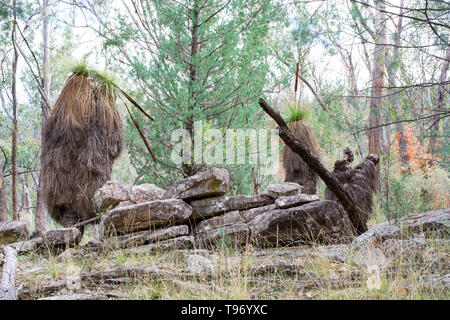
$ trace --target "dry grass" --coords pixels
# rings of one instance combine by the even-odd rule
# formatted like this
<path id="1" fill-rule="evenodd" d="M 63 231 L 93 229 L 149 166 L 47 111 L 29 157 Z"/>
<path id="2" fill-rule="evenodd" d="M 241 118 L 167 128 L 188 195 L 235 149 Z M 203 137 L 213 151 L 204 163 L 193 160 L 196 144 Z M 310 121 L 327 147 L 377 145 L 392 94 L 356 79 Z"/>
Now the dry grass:
<path id="1" fill-rule="evenodd" d="M 424 287 L 419 277 L 432 273 L 444 275 L 448 272 L 448 267 L 440 270 L 422 258 L 417 258 L 413 261 L 401 253 L 396 257 L 389 260 L 389 268 L 402 267 L 401 272 L 381 273 L 379 287 L 370 289 L 367 282 L 370 276 L 367 267 L 356 265 L 350 260 L 343 262 L 327 256 L 319 246 L 303 250 L 310 250 L 311 254 L 288 255 L 289 252 L 296 252 L 294 248 L 263 250 L 249 247 L 239 250 L 231 247 L 212 250 L 196 250 L 197 254 L 204 255 L 214 262 L 215 268 L 213 274 L 188 275 L 188 250 L 156 251 L 142 253 L 127 252 L 122 249 L 89 254 L 82 256 L 76 254 L 64 259 L 58 258 L 51 252 L 21 256 L 18 281 L 24 288 L 39 287 L 78 273 L 98 271 L 147 265 L 157 266 L 161 270 L 169 271 L 178 276 L 172 277 L 163 276 L 153 279 L 143 276 L 116 283 L 98 283 L 93 286 L 84 283 L 77 292 L 85 292 L 90 290 L 119 293 L 124 299 L 446 299 L 450 298 L 448 291 Z M 449 245 L 445 243 L 429 241 L 429 246 L 448 260 Z M 263 274 L 256 275 L 254 271 L 263 266 L 268 267 Z M 48 293 L 31 295 L 35 298 L 52 295 Z M 68 292 L 65 288 L 62 293 Z"/>

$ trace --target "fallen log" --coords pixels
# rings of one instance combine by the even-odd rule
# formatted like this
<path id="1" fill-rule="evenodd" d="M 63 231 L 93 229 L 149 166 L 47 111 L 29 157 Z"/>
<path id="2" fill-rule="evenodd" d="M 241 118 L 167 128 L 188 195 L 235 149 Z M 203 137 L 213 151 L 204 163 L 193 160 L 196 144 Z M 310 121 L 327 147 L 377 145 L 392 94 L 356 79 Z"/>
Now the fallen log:
<path id="1" fill-rule="evenodd" d="M 15 283 L 17 271 L 17 251 L 8 245 L 3 248 L 4 254 L 4 260 L 2 274 L 0 280 L 0 300 L 17 300 L 17 296 L 15 287 Z"/>
<path id="2" fill-rule="evenodd" d="M 318 158 L 302 145 L 298 139 L 294 136 L 280 114 L 276 111 L 262 98 L 259 99 L 259 104 L 262 108 L 279 126 L 279 135 L 280 137 L 292 151 L 299 155 L 306 164 L 323 180 L 327 187 L 331 190 L 347 212 L 357 234 L 362 234 L 368 230 L 367 226 L 361 218 L 363 210 L 351 197 L 347 191 L 342 188 L 338 181 L 328 169 L 322 164 Z"/>

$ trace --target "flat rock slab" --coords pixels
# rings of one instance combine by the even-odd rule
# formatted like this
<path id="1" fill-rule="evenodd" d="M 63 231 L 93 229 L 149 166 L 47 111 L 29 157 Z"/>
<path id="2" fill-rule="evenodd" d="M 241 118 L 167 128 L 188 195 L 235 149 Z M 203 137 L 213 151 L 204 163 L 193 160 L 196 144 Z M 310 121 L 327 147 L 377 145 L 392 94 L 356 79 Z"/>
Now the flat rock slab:
<path id="1" fill-rule="evenodd" d="M 400 239 L 402 235 L 401 230 L 398 226 L 389 224 L 389 222 L 386 222 L 370 227 L 369 230 L 355 238 L 351 246 L 355 249 L 359 248 L 368 244 L 375 241 L 381 243 L 389 239 Z"/>
<path id="2" fill-rule="evenodd" d="M 10 244 L 10 246 L 17 250 L 18 254 L 31 252 L 37 250 L 44 242 L 44 238 L 42 237 L 38 237 L 28 240 L 21 241 Z"/>
<path id="3" fill-rule="evenodd" d="M 213 230 L 222 228 L 223 227 L 232 225 L 240 223 L 245 223 L 245 220 L 241 216 L 238 211 L 233 211 L 225 214 L 202 221 L 197 225 L 195 229 L 195 233 L 207 233 Z"/>
<path id="4" fill-rule="evenodd" d="M 189 229 L 187 225 L 180 225 L 161 229 L 143 231 L 126 235 L 113 237 L 109 238 L 108 241 L 109 244 L 114 247 L 120 247 L 125 248 L 127 247 L 143 245 L 169 239 L 187 235 L 189 234 Z"/>
<path id="5" fill-rule="evenodd" d="M 226 169 L 212 168 L 206 171 L 189 177 L 176 183 L 165 192 L 164 199 L 174 198 L 188 200 L 203 198 L 222 195 L 226 193 L 230 180 L 230 175 Z"/>
<path id="6" fill-rule="evenodd" d="M 118 234 L 124 234 L 144 230 L 152 229 L 156 227 L 167 226 L 176 224 L 180 224 L 188 220 L 192 214 L 192 208 L 182 200 L 178 199 L 168 199 L 164 200 L 156 200 L 128 206 L 114 209 L 109 211 L 103 216 L 100 226 L 102 237 Z"/>
<path id="7" fill-rule="evenodd" d="M 222 214 L 226 212 L 238 210 L 244 210 L 256 207 L 266 206 L 267 205 L 273 203 L 273 198 L 266 194 L 252 196 L 250 195 L 224 196 L 215 197 L 204 199 L 191 201 L 190 204 L 194 211 L 192 217 L 193 219 L 201 218 L 205 218 Z"/>
<path id="8" fill-rule="evenodd" d="M 164 195 L 165 191 L 164 189 L 160 188 L 153 184 L 143 184 L 139 185 L 136 185 L 131 187 L 130 198 L 131 201 L 135 203 L 139 203 L 151 201 L 164 199 Z"/>
<path id="9" fill-rule="evenodd" d="M 211 230 L 207 232 L 195 234 L 196 244 L 200 247 L 204 248 L 217 247 L 231 247 L 240 246 L 244 244 L 250 240 L 250 231 L 246 224 L 241 222 L 231 225 L 224 226 L 216 229 Z"/>
<path id="10" fill-rule="evenodd" d="M 270 205 L 259 207 L 254 208 L 246 210 L 239 211 L 239 212 L 241 216 L 245 221 L 245 222 L 249 222 L 251 220 L 256 217 L 256 216 L 268 211 L 277 209 L 279 207 L 275 204 L 270 204 Z"/>
<path id="11" fill-rule="evenodd" d="M 64 228 L 51 230 L 46 231 L 44 235 L 44 243 L 49 246 L 54 247 L 73 246 L 79 243 L 81 239 L 81 233 L 79 229 L 75 228 Z"/>
<path id="12" fill-rule="evenodd" d="M 427 236 L 433 236 L 437 234 L 442 235 L 447 238 L 450 236 L 449 232 L 450 224 L 450 209 L 441 209 L 443 210 L 430 211 L 417 214 L 410 215 L 400 220 L 399 223 L 400 227 L 407 230 L 412 233 L 423 233 Z"/>
<path id="13" fill-rule="evenodd" d="M 122 253 L 144 253 L 154 251 L 158 251 L 187 249 L 192 249 L 195 244 L 195 240 L 193 236 L 182 236 L 175 238 L 161 241 L 142 246 L 123 249 Z"/>
<path id="14" fill-rule="evenodd" d="M 320 200 L 318 196 L 316 195 L 300 194 L 296 194 L 298 195 L 286 196 L 282 196 L 275 200 L 275 204 L 276 204 L 278 208 L 287 208 L 300 205 L 311 202 L 318 201 Z"/>
<path id="15" fill-rule="evenodd" d="M 130 200 L 131 186 L 120 182 L 114 181 L 108 181 L 100 188 L 95 192 L 94 197 L 94 202 L 96 207 L 100 211 L 104 211 L 119 204 L 120 202 Z"/>
<path id="16" fill-rule="evenodd" d="M 353 236 L 350 221 L 347 214 L 337 202 L 328 200 L 316 201 L 299 206 L 285 209 L 278 209 L 265 212 L 257 216 L 247 224 L 252 233 L 252 240 L 263 246 L 270 245 L 287 244 L 291 244 L 296 241 L 301 240 L 307 242 L 327 242 L 336 243 L 346 241 Z"/>
<path id="17" fill-rule="evenodd" d="M 28 224 L 24 221 L 12 221 L 8 222 L 4 222 L 0 223 L 0 245 L 3 245 L 27 239 L 29 234 L 28 229 Z"/>
<path id="18" fill-rule="evenodd" d="M 285 183 L 273 184 L 269 185 L 267 188 L 267 194 L 268 194 L 274 198 L 277 198 L 283 196 L 290 196 L 295 195 L 299 193 L 303 187 L 300 185 L 296 183 L 292 182 L 283 182 Z"/>

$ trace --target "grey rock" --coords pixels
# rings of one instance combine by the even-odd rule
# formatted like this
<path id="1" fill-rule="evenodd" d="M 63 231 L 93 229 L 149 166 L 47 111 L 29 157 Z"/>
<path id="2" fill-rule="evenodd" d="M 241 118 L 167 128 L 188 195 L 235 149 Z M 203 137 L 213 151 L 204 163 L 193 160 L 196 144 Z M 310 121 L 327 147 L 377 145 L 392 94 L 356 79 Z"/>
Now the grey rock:
<path id="1" fill-rule="evenodd" d="M 245 222 L 239 213 L 239 211 L 232 211 L 220 216 L 215 217 L 202 221 L 197 225 L 195 229 L 195 233 L 207 233 L 216 229 L 218 229 L 223 227 Z"/>
<path id="2" fill-rule="evenodd" d="M 366 245 L 374 241 L 381 243 L 388 239 L 400 239 L 402 235 L 399 226 L 389 224 L 389 222 L 385 222 L 371 227 L 369 230 L 355 238 L 352 244 L 352 248 L 356 249 Z"/>
<path id="3" fill-rule="evenodd" d="M 426 245 L 424 241 L 409 240 L 387 239 L 382 245 L 382 250 L 386 256 L 393 257 L 401 257 L 404 259 L 416 260 L 424 251 L 426 249 Z"/>
<path id="4" fill-rule="evenodd" d="M 139 185 L 136 185 L 131 187 L 130 197 L 131 201 L 135 203 L 139 203 L 163 199 L 164 197 L 165 190 L 160 188 L 153 184 L 143 184 Z"/>
<path id="5" fill-rule="evenodd" d="M 188 269 L 191 274 L 198 276 L 202 276 L 209 275 L 213 274 L 215 270 L 215 266 L 211 260 L 203 255 L 197 255 L 193 254 L 188 257 Z"/>
<path id="6" fill-rule="evenodd" d="M 285 183 L 273 184 L 269 185 L 267 188 L 267 194 L 275 198 L 277 198 L 281 196 L 290 196 L 295 195 L 300 192 L 303 187 L 300 185 L 296 183 L 292 182 L 283 182 Z"/>
<path id="7" fill-rule="evenodd" d="M 409 233 L 424 233 L 428 237 L 442 236 L 446 238 L 450 236 L 449 232 L 450 228 L 450 209 L 443 209 L 441 210 L 431 211 L 410 215 L 400 220 L 399 223 L 402 229 L 406 229 Z"/>
<path id="8" fill-rule="evenodd" d="M 74 256 L 76 256 L 77 252 L 74 248 L 70 248 L 64 251 L 56 257 L 56 260 L 60 262 L 68 261 L 69 260 L 73 259 Z"/>
<path id="9" fill-rule="evenodd" d="M 188 200 L 223 195 L 226 193 L 230 180 L 230 175 L 226 169 L 212 168 L 208 170 L 189 177 L 176 183 L 165 192 L 164 198 L 175 198 Z"/>
<path id="10" fill-rule="evenodd" d="M 263 194 L 254 196 L 248 195 L 226 196 L 215 197 L 204 199 L 191 201 L 190 204 L 194 211 L 192 216 L 194 219 L 199 218 L 205 218 L 222 214 L 229 211 L 242 210 L 250 209 L 251 208 L 264 206 L 273 203 L 273 198 L 268 195 Z"/>
<path id="11" fill-rule="evenodd" d="M 28 229 L 28 224 L 24 221 L 12 221 L 8 222 L 4 222 L 0 223 L 0 245 L 8 244 L 27 239 L 29 234 Z"/>
<path id="12" fill-rule="evenodd" d="M 134 246 L 138 246 L 146 244 L 160 241 L 187 235 L 189 234 L 189 229 L 187 225 L 181 225 L 177 226 L 172 226 L 167 228 L 152 230 L 143 231 L 135 233 L 112 237 L 108 239 L 108 243 L 113 247 L 120 247 L 124 248 Z"/>
<path id="13" fill-rule="evenodd" d="M 120 203 L 120 202 L 130 200 L 131 186 L 120 182 L 114 181 L 108 181 L 99 189 L 95 192 L 94 197 L 94 202 L 97 209 L 102 212 L 111 207 L 113 207 Z"/>
<path id="14" fill-rule="evenodd" d="M 78 228 L 64 228 L 51 230 L 46 231 L 44 235 L 44 241 L 47 246 L 56 247 L 74 246 L 80 242 L 81 238 L 81 234 Z"/>
<path id="15" fill-rule="evenodd" d="M 194 247 L 195 241 L 194 236 L 184 236 L 166 240 L 165 240 L 150 244 L 137 247 L 127 248 L 128 249 L 123 249 L 122 253 L 144 253 L 154 251 L 177 250 L 186 249 L 190 249 Z"/>
<path id="16" fill-rule="evenodd" d="M 192 213 L 192 208 L 182 200 L 176 199 L 168 199 L 164 200 L 156 200 L 128 206 L 114 209 L 107 212 L 102 218 L 100 226 L 102 237 L 118 234 L 122 234 L 149 229 L 157 227 L 178 224 L 182 223 L 188 220 Z"/>
<path id="17" fill-rule="evenodd" d="M 353 234 L 350 221 L 347 214 L 337 202 L 328 200 L 316 201 L 299 206 L 285 209 L 278 209 L 265 212 L 257 216 L 247 224 L 252 234 L 252 240 L 261 245 L 267 245 L 290 244 L 298 240 L 315 243 L 320 242 L 337 243 L 347 241 Z"/>
<path id="18" fill-rule="evenodd" d="M 245 221 L 246 222 L 248 222 L 260 214 L 261 214 L 268 211 L 277 209 L 278 208 L 276 204 L 270 204 L 270 205 L 254 208 L 246 210 L 239 211 L 240 214 Z"/>
<path id="19" fill-rule="evenodd" d="M 316 195 L 300 194 L 296 194 L 298 195 L 286 196 L 282 196 L 275 200 L 275 204 L 276 204 L 278 208 L 286 208 L 296 206 L 303 204 L 320 200 L 318 196 Z"/>
<path id="20" fill-rule="evenodd" d="M 237 223 L 235 224 L 214 229 L 204 233 L 199 233 L 195 234 L 196 242 L 198 246 L 203 247 L 227 247 L 240 246 L 244 244 L 249 240 L 250 236 L 250 231 L 247 226 L 243 223 Z"/>

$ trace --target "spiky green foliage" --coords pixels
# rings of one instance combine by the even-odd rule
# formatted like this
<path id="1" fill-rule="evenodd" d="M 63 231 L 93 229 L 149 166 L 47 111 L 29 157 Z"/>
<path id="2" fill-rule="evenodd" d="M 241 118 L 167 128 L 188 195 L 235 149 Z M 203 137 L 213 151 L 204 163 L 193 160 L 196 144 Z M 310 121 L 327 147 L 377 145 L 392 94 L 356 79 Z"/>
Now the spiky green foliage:
<path id="1" fill-rule="evenodd" d="M 74 74 L 81 75 L 89 78 L 94 81 L 96 85 L 97 85 L 108 94 L 112 96 L 117 95 L 121 95 L 122 93 L 120 87 L 117 85 L 116 80 L 113 75 L 110 74 L 105 71 L 101 72 L 92 68 L 90 68 L 85 60 L 84 60 L 77 63 L 70 68 L 70 71 Z"/>
<path id="2" fill-rule="evenodd" d="M 305 120 L 309 118 L 312 112 L 308 109 L 299 107 L 298 106 L 290 105 L 288 108 L 287 113 L 286 120 L 288 124 L 293 123 L 291 122 L 301 121 Z"/>

